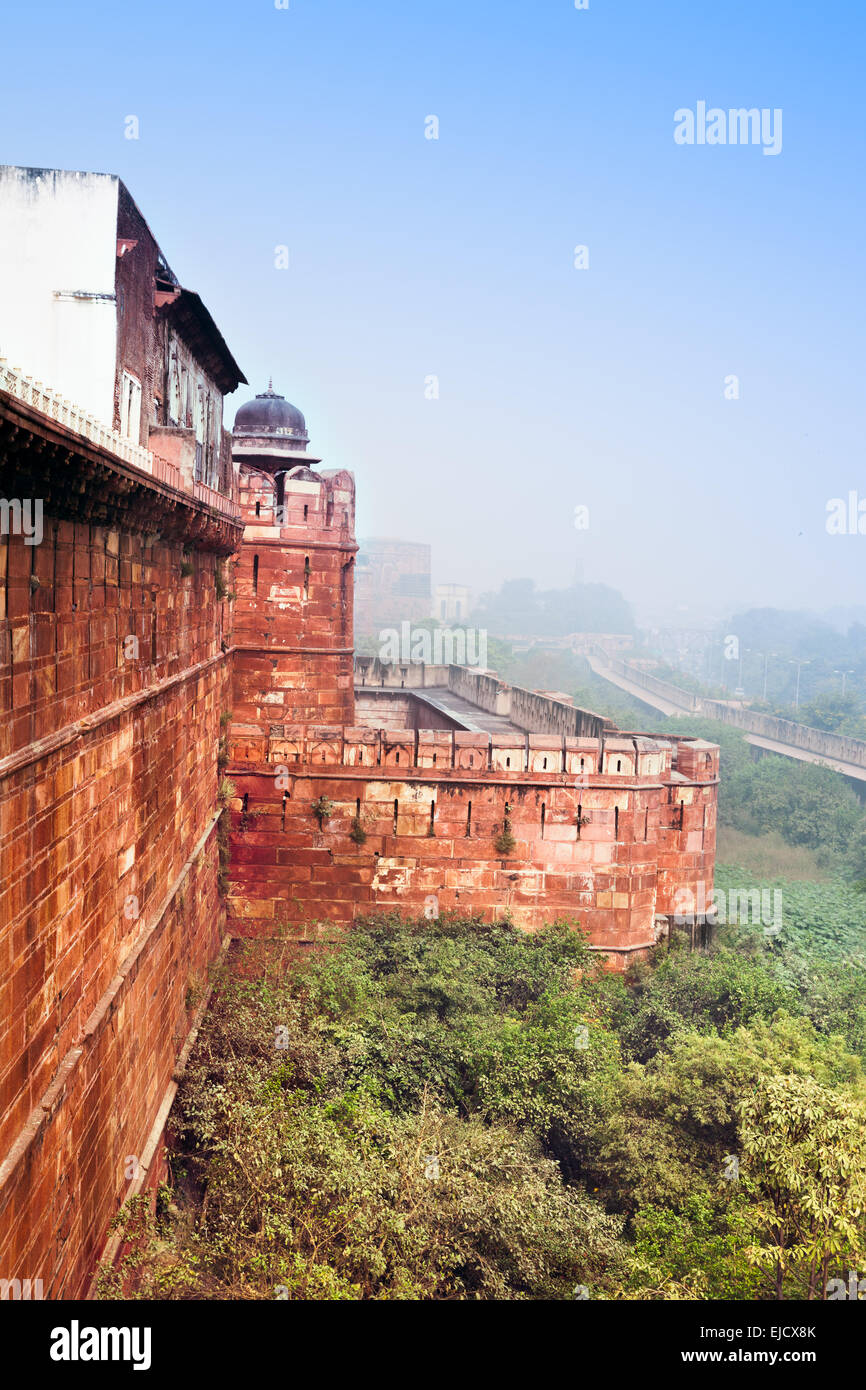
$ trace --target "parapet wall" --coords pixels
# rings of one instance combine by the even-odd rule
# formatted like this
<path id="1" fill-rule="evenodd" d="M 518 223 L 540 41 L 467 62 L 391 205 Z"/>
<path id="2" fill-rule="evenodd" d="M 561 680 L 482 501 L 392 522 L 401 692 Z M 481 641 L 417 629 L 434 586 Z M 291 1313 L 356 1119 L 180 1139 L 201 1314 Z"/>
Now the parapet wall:
<path id="1" fill-rule="evenodd" d="M 355 656 L 355 681 L 358 688 L 364 687 L 419 689 L 434 687 L 447 688 L 482 710 L 503 718 L 527 732 L 558 734 L 565 736 L 598 737 L 617 728 L 612 720 L 595 712 L 579 708 L 545 694 L 508 684 L 493 673 L 466 666 L 429 666 L 422 663 L 389 663 L 374 657 Z"/>
<path id="2" fill-rule="evenodd" d="M 402 664 L 383 661 L 378 657 L 356 654 L 354 658 L 355 687 L 399 688 L 414 689 L 426 687 L 448 687 L 450 666 L 427 664 L 420 662 Z"/>
<path id="3" fill-rule="evenodd" d="M 673 911 L 677 888 L 711 885 L 715 843 L 718 749 L 698 741 L 608 736 L 601 739 L 538 735 L 298 726 L 270 732 L 232 726 L 234 800 L 229 907 L 231 929 L 240 934 L 269 935 L 281 932 L 309 939 L 365 913 L 396 908 L 411 912 L 461 910 L 493 918 L 508 910 L 518 924 L 530 930 L 558 918 L 576 919 L 617 967 L 656 942 L 659 916 Z"/>

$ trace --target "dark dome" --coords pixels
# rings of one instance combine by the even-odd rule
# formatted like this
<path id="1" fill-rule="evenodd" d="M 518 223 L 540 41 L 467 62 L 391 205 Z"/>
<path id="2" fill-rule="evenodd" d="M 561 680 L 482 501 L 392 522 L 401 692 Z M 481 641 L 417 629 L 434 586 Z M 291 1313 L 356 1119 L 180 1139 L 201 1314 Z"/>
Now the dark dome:
<path id="1" fill-rule="evenodd" d="M 236 413 L 233 428 L 233 435 L 266 436 L 288 437 L 305 443 L 309 442 L 303 413 L 282 396 L 274 392 L 269 384 L 269 391 L 257 395 L 254 400 L 242 405 Z"/>

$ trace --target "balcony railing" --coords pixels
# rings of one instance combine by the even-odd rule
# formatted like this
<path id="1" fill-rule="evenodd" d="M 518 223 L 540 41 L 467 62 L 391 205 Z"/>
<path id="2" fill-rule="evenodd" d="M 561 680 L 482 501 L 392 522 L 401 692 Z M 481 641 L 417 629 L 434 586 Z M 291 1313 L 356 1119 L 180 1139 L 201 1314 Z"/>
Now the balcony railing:
<path id="1" fill-rule="evenodd" d="M 155 479 L 181 491 L 188 491 L 184 484 L 182 473 L 174 464 L 122 435 L 38 381 L 23 374 L 19 368 L 9 366 L 7 358 L 0 356 L 0 390 L 4 391 L 128 464 L 141 470 Z M 229 516 L 239 516 L 238 508 L 231 498 L 202 483 L 196 482 L 193 487 L 193 494 L 197 500 Z"/>
<path id="2" fill-rule="evenodd" d="M 196 499 L 228 515 L 240 517 L 239 509 L 230 497 L 223 494 L 203 483 L 197 481 L 194 485 L 194 494 Z"/>

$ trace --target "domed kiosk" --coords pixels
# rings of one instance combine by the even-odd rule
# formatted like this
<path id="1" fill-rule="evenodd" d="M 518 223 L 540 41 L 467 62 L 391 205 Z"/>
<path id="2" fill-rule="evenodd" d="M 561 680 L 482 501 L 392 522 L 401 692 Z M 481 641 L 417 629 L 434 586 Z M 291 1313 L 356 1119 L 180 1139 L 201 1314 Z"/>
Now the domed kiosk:
<path id="1" fill-rule="evenodd" d="M 298 464 L 307 467 L 322 461 L 306 453 L 309 441 L 304 414 L 284 397 L 273 390 L 273 384 L 270 380 L 268 389 L 240 407 L 236 414 L 232 431 L 234 456 L 237 460 L 253 463 L 262 468 L 272 469 L 276 461 L 276 467 L 293 467 L 289 460 L 297 459 Z"/>

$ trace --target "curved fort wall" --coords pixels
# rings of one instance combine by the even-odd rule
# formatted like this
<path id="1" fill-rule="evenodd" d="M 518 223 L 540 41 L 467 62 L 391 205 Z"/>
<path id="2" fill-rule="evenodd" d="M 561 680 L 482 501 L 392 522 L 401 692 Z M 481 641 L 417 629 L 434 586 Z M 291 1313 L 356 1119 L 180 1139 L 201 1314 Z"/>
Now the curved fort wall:
<path id="1" fill-rule="evenodd" d="M 240 459 L 240 493 L 245 532 L 236 568 L 233 710 L 227 773 L 233 785 L 228 925 L 235 934 L 315 939 L 363 914 L 397 908 L 412 913 L 461 910 L 493 917 L 508 909 L 516 923 L 530 930 L 558 918 L 576 919 L 616 969 L 655 944 L 680 888 L 712 887 L 719 749 L 699 741 L 621 734 L 607 718 L 540 693 L 510 686 L 489 672 L 462 666 L 427 668 L 358 657 L 358 711 L 369 725 L 356 724 L 352 668 L 351 583 L 355 552 L 353 479 L 349 473 L 313 471 L 296 455 L 285 459 L 281 481 L 270 456 Z M 462 730 L 453 712 L 470 704 L 476 731 Z M 484 717 L 492 719 L 496 733 L 483 730 Z M 379 728 L 403 720 L 407 728 Z"/>
<path id="2" fill-rule="evenodd" d="M 494 917 L 506 910 L 527 930 L 563 917 L 576 919 L 616 968 L 654 944 L 679 888 L 711 885 L 715 847 L 718 749 L 703 742 L 617 735 L 594 739 L 539 735 L 291 726 L 264 733 L 255 726 L 233 726 L 230 774 L 234 787 L 229 922 L 236 934 L 274 935 L 283 932 L 309 940 L 364 913 L 398 908 L 410 912 L 458 910 Z M 505 853 L 497 840 L 507 825 L 515 844 Z"/>

